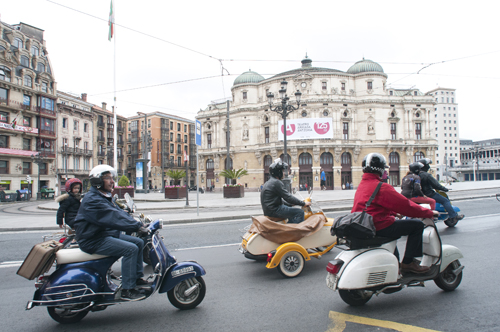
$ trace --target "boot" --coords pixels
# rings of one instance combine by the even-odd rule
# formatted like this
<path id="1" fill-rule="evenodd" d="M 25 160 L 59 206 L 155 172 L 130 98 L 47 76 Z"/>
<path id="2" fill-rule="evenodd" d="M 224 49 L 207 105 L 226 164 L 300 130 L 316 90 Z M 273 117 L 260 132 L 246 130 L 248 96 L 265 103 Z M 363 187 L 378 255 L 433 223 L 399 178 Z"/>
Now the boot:
<path id="1" fill-rule="evenodd" d="M 121 300 L 132 301 L 137 300 L 141 300 L 145 298 L 146 297 L 145 295 L 140 293 L 138 290 L 134 289 L 123 289 L 121 292 Z"/>
<path id="2" fill-rule="evenodd" d="M 408 264 L 402 263 L 401 264 L 401 272 L 404 272 L 415 273 L 419 274 L 428 272 L 431 269 L 428 267 L 424 266 L 420 266 L 417 262 L 413 261 L 413 262 Z"/>

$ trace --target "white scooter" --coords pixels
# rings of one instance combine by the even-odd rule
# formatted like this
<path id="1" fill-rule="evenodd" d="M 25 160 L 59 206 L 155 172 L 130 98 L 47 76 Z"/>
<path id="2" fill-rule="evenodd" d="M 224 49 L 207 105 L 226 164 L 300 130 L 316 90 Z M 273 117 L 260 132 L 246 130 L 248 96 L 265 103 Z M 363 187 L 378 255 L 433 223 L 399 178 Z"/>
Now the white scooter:
<path id="1" fill-rule="evenodd" d="M 430 267 L 429 271 L 423 274 L 405 273 L 399 274 L 399 263 L 394 253 L 398 239 L 378 237 L 366 240 L 350 239 L 338 239 L 339 247 L 344 250 L 334 260 L 329 262 L 326 269 L 328 272 L 326 280 L 327 286 L 334 291 L 338 289 L 339 294 L 343 301 L 352 306 L 361 306 L 368 302 L 373 295 L 377 295 L 381 293 L 390 294 L 401 290 L 405 287 L 419 286 L 424 287 L 424 281 L 433 280 L 438 287 L 445 291 L 453 291 L 461 284 L 463 267 L 458 260 L 464 257 L 459 249 L 451 245 L 442 244 L 434 220 L 426 218 L 422 220 L 425 225 L 423 236 L 423 254 L 421 265 Z"/>

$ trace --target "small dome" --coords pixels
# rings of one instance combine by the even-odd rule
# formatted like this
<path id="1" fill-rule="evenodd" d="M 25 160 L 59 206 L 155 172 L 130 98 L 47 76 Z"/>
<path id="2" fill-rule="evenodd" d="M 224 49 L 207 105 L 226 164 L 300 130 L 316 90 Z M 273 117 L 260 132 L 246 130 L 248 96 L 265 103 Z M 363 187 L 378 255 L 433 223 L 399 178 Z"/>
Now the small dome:
<path id="1" fill-rule="evenodd" d="M 364 72 L 379 72 L 383 73 L 384 72 L 382 66 L 375 62 L 367 59 L 362 58 L 364 59 L 359 61 L 358 61 L 347 70 L 347 73 L 354 74 L 356 74 Z"/>
<path id="2" fill-rule="evenodd" d="M 250 70 L 249 70 L 236 78 L 233 84 L 234 85 L 246 83 L 258 83 L 265 79 L 264 78 L 264 77 L 257 73 Z"/>

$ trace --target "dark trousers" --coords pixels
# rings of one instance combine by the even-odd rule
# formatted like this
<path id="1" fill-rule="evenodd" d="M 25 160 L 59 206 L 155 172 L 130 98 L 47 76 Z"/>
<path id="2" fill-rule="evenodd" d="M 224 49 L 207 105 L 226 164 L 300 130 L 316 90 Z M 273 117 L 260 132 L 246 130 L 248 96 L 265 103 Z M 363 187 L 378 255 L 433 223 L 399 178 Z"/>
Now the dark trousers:
<path id="1" fill-rule="evenodd" d="M 422 236 L 424 225 L 422 221 L 418 219 L 396 219 L 393 224 L 381 230 L 376 231 L 378 236 L 393 238 L 397 238 L 403 236 L 408 236 L 406 246 L 404 257 L 402 263 L 408 264 L 412 262 L 414 257 L 422 257 Z M 399 259 L 399 254 L 396 247 L 395 254 Z"/>

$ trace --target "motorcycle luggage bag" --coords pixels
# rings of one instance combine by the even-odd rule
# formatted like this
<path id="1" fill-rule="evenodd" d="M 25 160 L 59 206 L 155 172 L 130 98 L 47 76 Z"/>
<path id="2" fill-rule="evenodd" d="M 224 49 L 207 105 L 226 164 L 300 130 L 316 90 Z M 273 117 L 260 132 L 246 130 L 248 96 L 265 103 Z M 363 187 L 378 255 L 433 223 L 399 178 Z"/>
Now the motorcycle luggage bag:
<path id="1" fill-rule="evenodd" d="M 29 280 L 32 280 L 41 275 L 45 273 L 50 269 L 54 262 L 56 257 L 56 253 L 62 246 L 62 244 L 54 240 L 43 242 L 35 245 L 27 256 L 17 272 L 17 274 Z"/>

